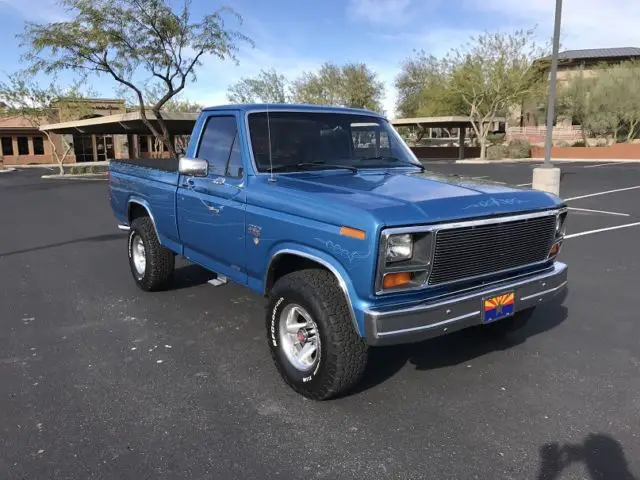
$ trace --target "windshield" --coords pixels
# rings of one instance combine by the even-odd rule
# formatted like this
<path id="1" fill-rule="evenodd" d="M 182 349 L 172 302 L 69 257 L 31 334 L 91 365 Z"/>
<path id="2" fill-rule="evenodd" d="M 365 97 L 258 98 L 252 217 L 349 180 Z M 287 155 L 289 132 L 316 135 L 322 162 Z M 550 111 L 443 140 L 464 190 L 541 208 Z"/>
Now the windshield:
<path id="1" fill-rule="evenodd" d="M 421 168 L 420 163 L 390 124 L 385 120 L 375 116 L 329 112 L 278 111 L 269 112 L 269 126 L 266 112 L 250 113 L 248 118 L 253 155 L 259 172 L 270 172 L 269 143 L 271 147 L 271 154 L 274 171 L 292 171 L 305 170 L 311 163 L 316 168 L 338 168 L 342 167 L 365 168 L 378 168 L 415 166 Z"/>

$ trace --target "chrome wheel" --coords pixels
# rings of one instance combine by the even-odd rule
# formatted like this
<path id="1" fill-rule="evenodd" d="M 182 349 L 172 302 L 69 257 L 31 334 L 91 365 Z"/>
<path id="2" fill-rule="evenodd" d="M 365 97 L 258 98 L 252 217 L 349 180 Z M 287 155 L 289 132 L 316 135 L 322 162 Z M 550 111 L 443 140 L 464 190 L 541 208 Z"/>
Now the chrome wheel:
<path id="1" fill-rule="evenodd" d="M 280 315 L 279 328 L 279 339 L 286 357 L 291 364 L 298 370 L 307 372 L 312 369 L 319 359 L 320 355 L 320 339 L 317 326 L 308 312 L 302 306 L 295 304 L 289 304 L 282 311 Z"/>
<path id="2" fill-rule="evenodd" d="M 142 239 L 139 235 L 135 235 L 132 241 L 131 246 L 133 263 L 137 274 L 141 277 L 144 276 L 146 269 L 146 253 L 144 244 Z"/>

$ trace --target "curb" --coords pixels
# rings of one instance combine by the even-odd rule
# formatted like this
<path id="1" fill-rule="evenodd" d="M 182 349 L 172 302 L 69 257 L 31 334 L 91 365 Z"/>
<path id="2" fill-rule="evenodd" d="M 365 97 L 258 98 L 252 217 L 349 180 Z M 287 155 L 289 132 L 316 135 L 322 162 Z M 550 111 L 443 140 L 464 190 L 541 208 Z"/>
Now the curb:
<path id="1" fill-rule="evenodd" d="M 61 175 L 57 174 L 55 175 L 42 175 L 41 177 L 42 179 L 63 180 L 107 180 L 107 174 L 74 174 L 76 175 L 69 174 Z"/>
<path id="2" fill-rule="evenodd" d="M 0 169 L 0 174 L 10 173 L 15 171 L 17 169 L 12 167 L 6 167 L 8 168 L 4 168 Z"/>
<path id="3" fill-rule="evenodd" d="M 454 162 L 457 164 L 506 164 L 529 163 L 540 163 L 544 162 L 544 158 L 525 158 L 521 159 L 514 159 L 492 160 L 471 159 L 457 160 Z M 640 159 L 582 159 L 578 158 L 574 159 L 560 158 L 552 158 L 551 161 L 555 163 L 629 163 L 633 164 L 636 163 L 640 163 Z"/>

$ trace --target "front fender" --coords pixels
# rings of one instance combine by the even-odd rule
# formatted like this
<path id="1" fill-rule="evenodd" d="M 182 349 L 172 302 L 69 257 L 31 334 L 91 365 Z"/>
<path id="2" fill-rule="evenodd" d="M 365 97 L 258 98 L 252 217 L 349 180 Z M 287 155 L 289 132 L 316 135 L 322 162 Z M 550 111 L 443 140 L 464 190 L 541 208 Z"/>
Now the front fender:
<path id="1" fill-rule="evenodd" d="M 279 255 L 286 254 L 297 255 L 316 262 L 322 265 L 332 272 L 344 294 L 349 307 L 351 317 L 354 327 L 360 336 L 364 337 L 365 332 L 364 325 L 364 310 L 368 305 L 364 304 L 358 297 L 350 277 L 348 273 L 337 259 L 328 253 L 318 249 L 304 245 L 293 243 L 281 243 L 272 248 L 269 254 L 270 259 L 265 272 L 265 289 L 266 287 L 266 278 L 273 262 Z"/>

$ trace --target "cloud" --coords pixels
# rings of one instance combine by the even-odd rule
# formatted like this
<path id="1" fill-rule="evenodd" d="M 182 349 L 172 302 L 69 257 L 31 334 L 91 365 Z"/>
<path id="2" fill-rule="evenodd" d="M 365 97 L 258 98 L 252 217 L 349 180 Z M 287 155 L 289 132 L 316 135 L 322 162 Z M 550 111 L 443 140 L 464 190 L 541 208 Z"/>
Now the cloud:
<path id="1" fill-rule="evenodd" d="M 640 2 L 633 0 L 565 0 L 563 3 L 561 40 L 563 49 L 633 46 L 640 46 L 640 30 L 637 26 L 640 22 Z M 468 5 L 478 11 L 487 12 L 498 15 L 507 22 L 526 27 L 538 25 L 541 38 L 547 41 L 551 38 L 553 28 L 555 5 L 555 1 L 533 1 L 523 2 L 519 0 L 469 0 Z"/>
<path id="2" fill-rule="evenodd" d="M 396 25 L 405 23 L 409 20 L 408 9 L 412 0 L 350 0 L 348 6 L 348 12 L 353 18 L 376 24 L 394 24 Z"/>
<path id="3" fill-rule="evenodd" d="M 57 0 L 4 0 L 0 2 L 0 10 L 4 11 L 5 5 L 10 8 L 18 12 L 26 20 L 41 22 L 57 22 L 64 21 L 69 19 L 68 13 L 58 4 Z"/>

